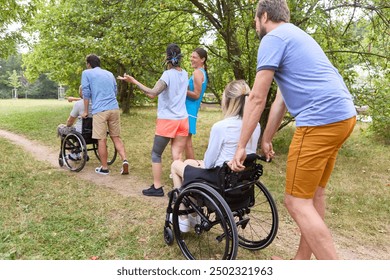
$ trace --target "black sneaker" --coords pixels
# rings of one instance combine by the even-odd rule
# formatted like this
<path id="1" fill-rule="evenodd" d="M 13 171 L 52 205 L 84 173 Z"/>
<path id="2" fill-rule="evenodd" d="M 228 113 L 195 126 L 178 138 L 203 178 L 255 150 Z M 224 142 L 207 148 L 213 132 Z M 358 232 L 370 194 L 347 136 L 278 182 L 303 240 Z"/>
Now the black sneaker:
<path id="1" fill-rule="evenodd" d="M 95 168 L 95 172 L 99 174 L 106 175 L 110 174 L 109 173 L 109 170 L 107 169 L 103 169 L 101 165 L 100 167 Z"/>
<path id="2" fill-rule="evenodd" d="M 152 186 L 147 189 L 145 189 L 142 191 L 143 195 L 148 196 L 153 196 L 160 197 L 164 196 L 164 194 L 163 187 L 156 189 L 153 184 Z"/>

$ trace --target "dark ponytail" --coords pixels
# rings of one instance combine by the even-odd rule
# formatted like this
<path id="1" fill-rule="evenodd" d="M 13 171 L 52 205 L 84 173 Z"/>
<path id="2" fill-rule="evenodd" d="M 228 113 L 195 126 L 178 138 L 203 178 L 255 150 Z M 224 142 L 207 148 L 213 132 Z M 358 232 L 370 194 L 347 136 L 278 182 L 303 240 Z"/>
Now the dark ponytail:
<path id="1" fill-rule="evenodd" d="M 180 64 L 182 56 L 181 51 L 179 46 L 175 44 L 169 44 L 166 50 L 166 62 L 167 64 L 171 64 L 173 67 L 177 67 L 181 65 Z"/>

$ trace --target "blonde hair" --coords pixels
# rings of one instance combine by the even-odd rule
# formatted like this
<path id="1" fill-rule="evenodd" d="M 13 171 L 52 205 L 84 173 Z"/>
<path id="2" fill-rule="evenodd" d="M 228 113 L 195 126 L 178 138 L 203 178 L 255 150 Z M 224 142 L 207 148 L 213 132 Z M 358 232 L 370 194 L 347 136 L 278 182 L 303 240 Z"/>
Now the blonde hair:
<path id="1" fill-rule="evenodd" d="M 250 88 L 244 80 L 236 80 L 229 83 L 225 88 L 222 98 L 222 109 L 223 117 L 225 118 L 229 117 L 238 116 L 242 119 L 243 114 L 246 96 L 249 96 Z"/>

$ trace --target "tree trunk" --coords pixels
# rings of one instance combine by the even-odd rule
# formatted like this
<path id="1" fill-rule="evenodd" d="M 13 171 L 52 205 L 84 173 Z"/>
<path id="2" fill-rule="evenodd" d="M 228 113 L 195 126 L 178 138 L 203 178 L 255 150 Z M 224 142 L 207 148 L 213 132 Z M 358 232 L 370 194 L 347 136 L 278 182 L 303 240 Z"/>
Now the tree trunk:
<path id="1" fill-rule="evenodd" d="M 124 114 L 130 114 L 131 100 L 134 96 L 133 87 L 126 82 L 121 80 L 118 84 L 118 97 L 119 105 L 122 110 L 123 115 Z M 119 72 L 122 76 L 124 72 L 125 74 L 125 69 L 124 65 L 120 64 L 119 67 Z"/>

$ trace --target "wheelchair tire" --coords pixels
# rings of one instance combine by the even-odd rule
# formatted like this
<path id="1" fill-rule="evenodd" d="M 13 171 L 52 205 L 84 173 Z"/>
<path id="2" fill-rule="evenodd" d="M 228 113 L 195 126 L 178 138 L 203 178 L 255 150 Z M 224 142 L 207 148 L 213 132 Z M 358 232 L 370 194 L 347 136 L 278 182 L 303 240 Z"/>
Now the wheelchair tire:
<path id="1" fill-rule="evenodd" d="M 64 162 L 62 158 L 60 156 L 58 159 L 59 166 L 62 167 L 64 166 Z"/>
<path id="2" fill-rule="evenodd" d="M 237 228 L 239 240 L 239 245 L 244 248 L 251 250 L 256 250 L 263 249 L 272 243 L 277 234 L 279 219 L 276 204 L 267 188 L 259 181 L 254 184 L 254 204 L 240 214 L 242 215 L 237 215 L 237 211 L 234 215 L 237 224 L 238 224 Z M 240 224 L 239 220 L 246 220 L 246 223 Z"/>
<path id="3" fill-rule="evenodd" d="M 169 227 L 164 227 L 164 240 L 167 245 L 172 245 L 174 241 L 174 237 L 172 229 Z"/>
<path id="4" fill-rule="evenodd" d="M 82 135 L 75 131 L 66 135 L 62 143 L 61 151 L 62 155 L 62 159 L 66 166 L 72 171 L 77 172 L 81 171 L 84 167 L 86 163 L 87 159 L 87 150 L 85 141 Z"/>
<path id="5" fill-rule="evenodd" d="M 232 213 L 228 205 L 218 192 L 208 185 L 201 183 L 189 183 L 179 194 L 175 202 L 173 210 L 172 221 L 174 233 L 177 243 L 183 254 L 188 259 L 203 259 L 207 260 L 214 259 L 235 259 L 237 255 L 238 245 L 238 237 L 237 230 Z M 192 214 L 196 214 L 195 219 L 196 225 L 189 224 L 189 232 L 181 231 L 179 220 L 182 221 L 181 216 L 185 216 L 189 217 Z M 183 205 L 185 206 L 185 210 L 180 209 Z"/>
<path id="6" fill-rule="evenodd" d="M 107 155 L 108 155 L 107 159 L 107 163 L 108 165 L 112 165 L 115 161 L 117 156 L 117 151 L 115 148 L 114 142 L 112 141 L 111 137 L 107 137 Z M 100 159 L 98 151 L 98 144 L 97 142 L 93 142 L 93 149 L 96 156 L 99 161 L 100 161 Z"/>

